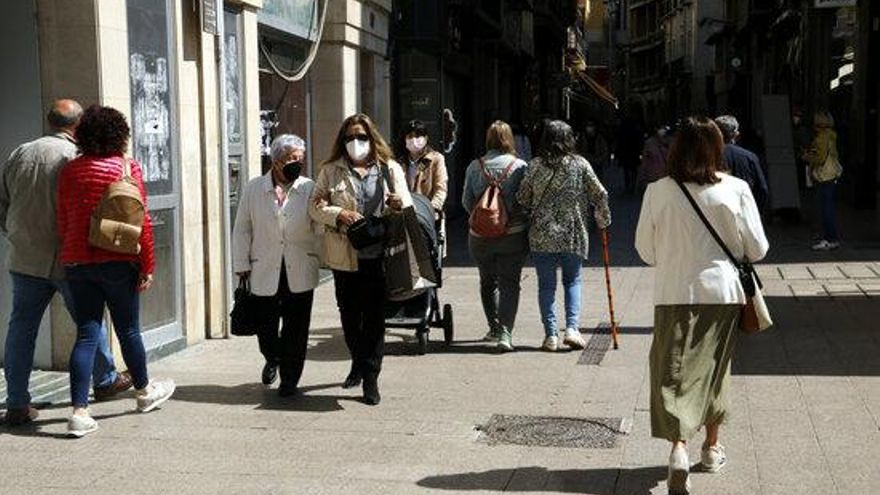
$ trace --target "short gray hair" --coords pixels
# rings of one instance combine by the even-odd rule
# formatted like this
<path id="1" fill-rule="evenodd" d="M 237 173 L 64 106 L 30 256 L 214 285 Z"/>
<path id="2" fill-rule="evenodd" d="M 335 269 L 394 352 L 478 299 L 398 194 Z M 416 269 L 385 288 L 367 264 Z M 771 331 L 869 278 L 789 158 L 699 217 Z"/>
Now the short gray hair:
<path id="1" fill-rule="evenodd" d="M 715 118 L 714 121 L 721 131 L 724 138 L 725 142 L 730 142 L 735 138 L 739 131 L 739 122 L 733 115 L 722 115 Z"/>
<path id="2" fill-rule="evenodd" d="M 281 134 L 272 141 L 270 151 L 270 155 L 273 161 L 279 160 L 292 151 L 297 150 L 301 150 L 305 151 L 306 147 L 303 139 L 293 134 Z"/>

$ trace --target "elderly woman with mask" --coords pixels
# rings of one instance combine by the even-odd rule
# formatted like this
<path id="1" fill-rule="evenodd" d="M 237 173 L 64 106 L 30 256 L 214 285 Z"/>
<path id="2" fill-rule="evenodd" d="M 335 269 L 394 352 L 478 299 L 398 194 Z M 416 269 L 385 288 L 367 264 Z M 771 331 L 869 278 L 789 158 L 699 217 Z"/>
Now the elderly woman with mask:
<path id="1" fill-rule="evenodd" d="M 262 308 L 262 324 L 258 331 L 259 348 L 265 359 L 261 381 L 268 386 L 275 381 L 280 367 L 281 382 L 277 393 L 283 397 L 296 394 L 305 359 L 314 289 L 317 285 L 319 264 L 317 239 L 313 225 L 308 213 L 308 205 L 314 186 L 312 179 L 301 176 L 306 144 L 296 135 L 284 134 L 275 138 L 271 145 L 272 166 L 265 175 L 252 179 L 244 189 L 235 221 L 233 236 L 233 268 L 238 276 L 249 280 L 252 293 L 259 298 Z"/>

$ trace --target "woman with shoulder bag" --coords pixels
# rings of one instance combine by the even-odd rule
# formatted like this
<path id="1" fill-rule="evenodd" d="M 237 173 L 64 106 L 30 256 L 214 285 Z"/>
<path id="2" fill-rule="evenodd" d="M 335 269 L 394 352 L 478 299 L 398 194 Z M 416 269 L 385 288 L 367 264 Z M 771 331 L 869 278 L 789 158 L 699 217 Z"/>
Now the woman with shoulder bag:
<path id="1" fill-rule="evenodd" d="M 340 312 L 345 340 L 352 358 L 351 369 L 343 384 L 343 388 L 353 388 L 363 383 L 364 402 L 373 406 L 380 402 L 378 383 L 384 349 L 384 306 L 385 292 L 381 217 L 412 205 L 403 170 L 392 158 L 392 152 L 370 118 L 363 114 L 355 114 L 345 119 L 337 134 L 330 157 L 321 165 L 309 210 L 312 218 L 325 226 L 323 261 L 333 272 L 337 304 Z M 363 234 L 349 238 L 350 230 L 358 229 Z M 359 249 L 353 245 L 352 239 L 356 239 Z"/>
<path id="2" fill-rule="evenodd" d="M 576 141 L 573 131 L 567 123 L 558 120 L 549 122 L 544 130 L 538 157 L 530 162 L 517 195 L 518 202 L 531 213 L 528 237 L 539 285 L 538 300 L 546 338 L 541 348 L 547 351 L 556 351 L 559 345 L 558 331 L 554 305 L 557 284 L 556 269 L 561 268 L 565 300 L 565 322 L 563 343 L 573 349 L 584 349 L 585 342 L 579 331 L 581 292 L 581 267 L 588 254 L 588 225 L 591 205 L 595 208 L 594 217 L 599 229 L 607 228 L 611 221 L 607 192 L 586 160 L 575 153 Z"/>
<path id="3" fill-rule="evenodd" d="M 98 429 L 98 425 L 88 411 L 89 388 L 98 340 L 103 329 L 104 310 L 108 308 L 122 352 L 136 391 L 136 404 L 138 412 L 149 412 L 170 398 L 176 388 L 173 380 L 149 380 L 146 354 L 140 327 L 140 292 L 150 289 L 154 267 L 154 249 L 152 225 L 146 206 L 146 194 L 140 164 L 123 156 L 130 138 L 130 129 L 123 114 L 113 108 L 94 105 L 85 111 L 75 133 L 81 154 L 61 169 L 58 182 L 57 221 L 61 245 L 60 262 L 64 266 L 73 304 L 73 316 L 78 330 L 70 361 L 70 388 L 73 413 L 68 422 L 68 435 L 79 438 Z M 124 180 L 132 181 L 140 192 L 143 209 L 143 220 L 134 255 L 93 246 L 90 228 L 94 219 L 93 214 L 102 202 L 108 187 Z"/>
<path id="4" fill-rule="evenodd" d="M 840 245 L 839 241 L 834 197 L 837 181 L 842 174 L 842 170 L 837 147 L 837 135 L 834 129 L 834 120 L 829 112 L 820 111 L 815 114 L 813 123 L 815 134 L 810 147 L 803 156 L 808 164 L 810 175 L 814 182 L 817 195 L 823 233 L 822 239 L 812 246 L 812 250 L 825 251 L 837 249 Z"/>
<path id="5" fill-rule="evenodd" d="M 260 350 L 265 359 L 261 381 L 268 386 L 275 381 L 280 367 L 279 396 L 286 397 L 296 394 L 305 361 L 314 291 L 319 279 L 318 241 L 308 210 L 314 183 L 311 179 L 301 176 L 305 151 L 305 142 L 296 135 L 284 134 L 275 138 L 271 144 L 272 167 L 265 175 L 252 179 L 245 187 L 237 210 L 233 234 L 233 269 L 239 277 L 247 280 L 257 303 L 251 307 L 260 312 L 257 334 Z M 279 319 L 281 328 L 279 337 Z"/>
<path id="6" fill-rule="evenodd" d="M 498 350 L 513 351 L 512 332 L 518 308 L 520 293 L 520 276 L 528 251 L 527 216 L 516 200 L 516 195 L 528 164 L 516 156 L 514 138 L 510 126 L 502 121 L 495 121 L 488 129 L 486 135 L 486 154 L 470 163 L 466 171 L 461 204 L 471 216 L 471 226 L 469 234 L 469 249 L 472 257 L 476 260 L 480 277 L 480 291 L 483 308 L 489 328 L 484 340 L 497 343 Z M 475 229 L 473 214 L 487 190 L 494 183 L 501 191 L 498 203 L 507 215 L 502 235 L 488 236 Z"/>
<path id="7" fill-rule="evenodd" d="M 701 459 L 704 470 L 716 473 L 726 462 L 726 454 L 718 439 L 720 425 L 727 419 L 731 360 L 740 323 L 741 311 L 748 300 L 737 268 L 710 232 L 709 224 L 736 259 L 755 262 L 763 258 L 769 247 L 754 198 L 746 182 L 721 172 L 723 143 L 721 132 L 713 121 L 704 117 L 690 117 L 683 122 L 672 145 L 669 158 L 669 176 L 650 184 L 646 190 L 636 232 L 635 244 L 642 260 L 656 267 L 654 294 L 654 336 L 649 358 L 651 426 L 653 436 L 671 441 L 668 482 L 670 494 L 688 493 L 690 465 L 685 444 L 702 426 L 706 427 L 706 438 L 701 451 Z M 698 211 L 706 217 L 705 224 Z"/>

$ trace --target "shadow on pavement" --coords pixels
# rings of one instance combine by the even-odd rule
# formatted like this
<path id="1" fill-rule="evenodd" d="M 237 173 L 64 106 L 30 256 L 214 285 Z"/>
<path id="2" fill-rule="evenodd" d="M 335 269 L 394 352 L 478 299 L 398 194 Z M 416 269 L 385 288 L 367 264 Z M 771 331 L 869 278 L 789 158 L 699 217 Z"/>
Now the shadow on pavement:
<path id="1" fill-rule="evenodd" d="M 454 491 L 458 492 L 483 490 L 516 492 L 588 493 L 598 495 L 648 495 L 666 476 L 666 467 L 662 466 L 629 469 L 619 468 L 551 470 L 543 467 L 531 466 L 514 469 L 503 469 L 426 477 L 416 482 L 420 487 Z"/>
<path id="2" fill-rule="evenodd" d="M 740 335 L 733 363 L 733 373 L 741 375 L 781 375 L 880 376 L 880 325 L 880 306 L 876 299 L 862 295 L 849 297 L 771 297 L 766 300 L 776 325 L 760 334 L 752 336 Z"/>
<path id="3" fill-rule="evenodd" d="M 247 383 L 234 386 L 206 385 L 181 385 L 177 387 L 174 397 L 174 401 L 180 401 L 226 405 L 255 405 L 255 409 L 266 410 L 283 410 L 313 412 L 330 412 L 344 409 L 340 402 L 357 400 L 357 397 L 347 396 L 325 395 L 312 395 L 311 392 L 340 387 L 340 383 L 326 384 L 300 387 L 298 395 L 286 398 L 279 397 L 275 387 L 269 388 L 260 383 Z"/>

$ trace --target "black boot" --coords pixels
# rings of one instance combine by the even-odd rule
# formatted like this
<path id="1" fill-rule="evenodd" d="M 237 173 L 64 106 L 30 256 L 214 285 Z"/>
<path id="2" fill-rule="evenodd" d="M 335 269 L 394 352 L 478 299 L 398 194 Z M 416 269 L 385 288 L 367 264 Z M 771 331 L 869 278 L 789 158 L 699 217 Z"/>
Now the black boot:
<path id="1" fill-rule="evenodd" d="M 380 392 L 379 394 L 377 375 L 368 375 L 363 377 L 363 400 L 368 405 L 378 405 L 381 400 Z"/>
<path id="2" fill-rule="evenodd" d="M 356 387 L 360 385 L 362 380 L 362 374 L 358 367 L 353 363 L 350 371 L 348 375 L 343 383 L 342 388 L 347 389 Z"/>
<path id="3" fill-rule="evenodd" d="M 263 368 L 262 373 L 262 383 L 266 385 L 270 385 L 275 382 L 278 372 L 278 362 L 273 360 L 267 360 Z"/>
<path id="4" fill-rule="evenodd" d="M 281 397 L 290 397 L 298 395 L 298 389 L 296 385 L 290 385 L 286 383 L 282 382 L 278 389 L 278 395 Z"/>

